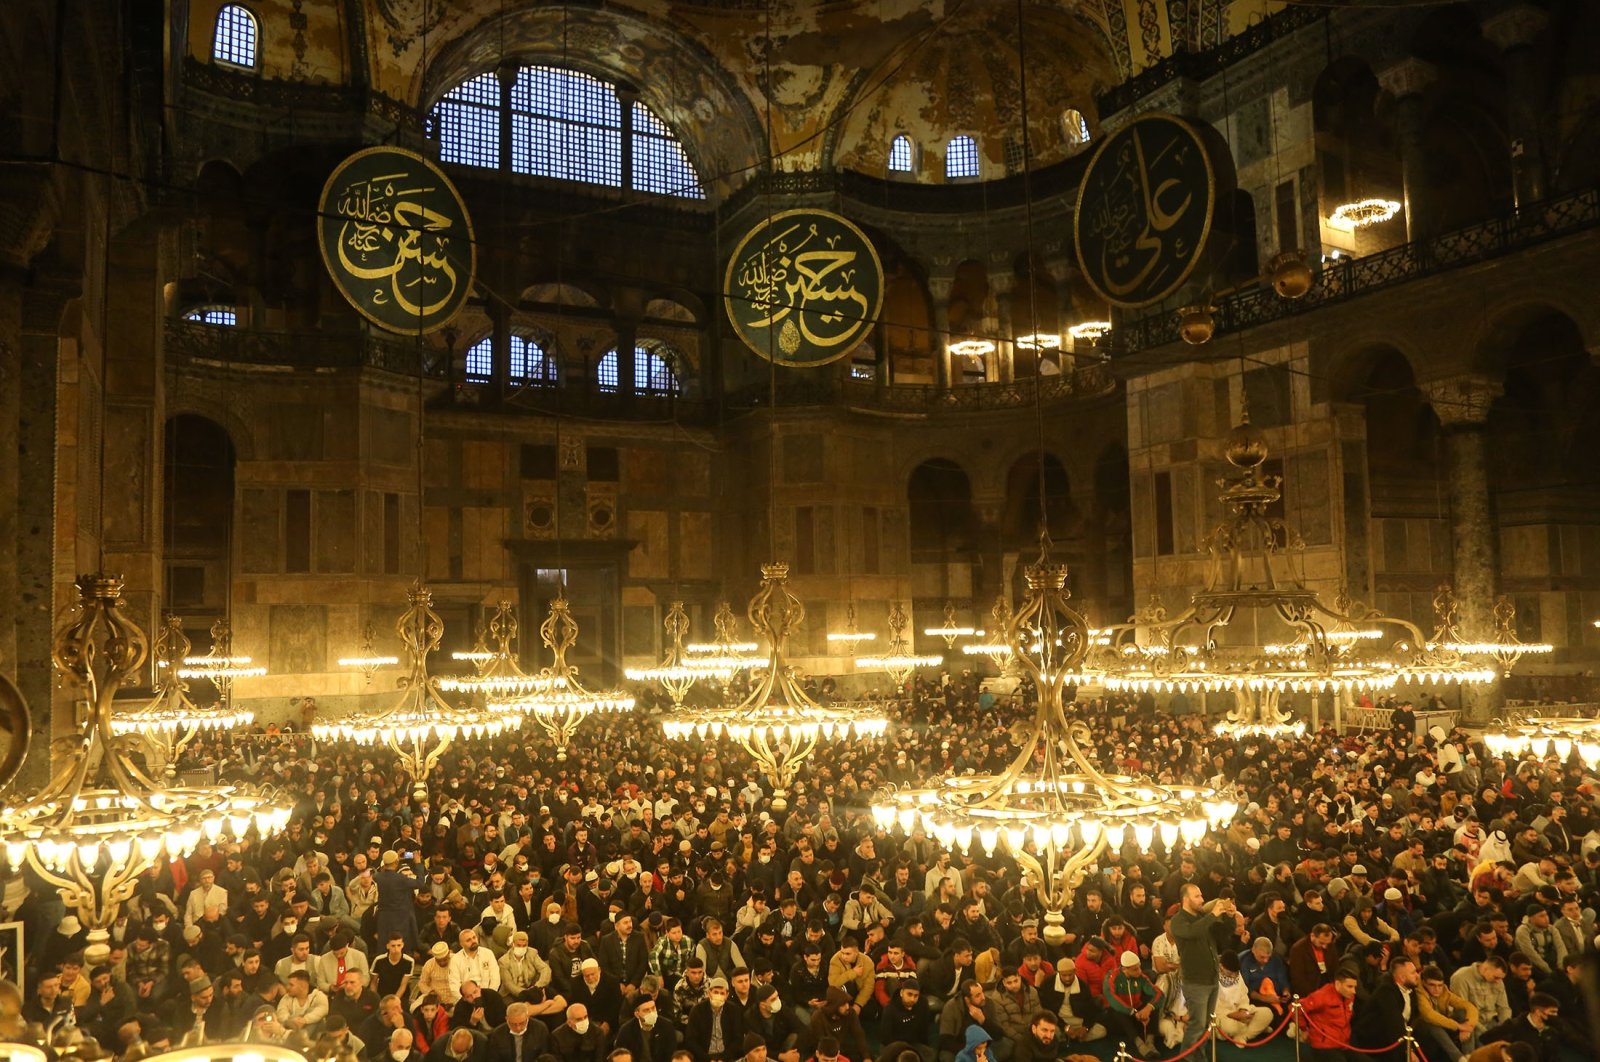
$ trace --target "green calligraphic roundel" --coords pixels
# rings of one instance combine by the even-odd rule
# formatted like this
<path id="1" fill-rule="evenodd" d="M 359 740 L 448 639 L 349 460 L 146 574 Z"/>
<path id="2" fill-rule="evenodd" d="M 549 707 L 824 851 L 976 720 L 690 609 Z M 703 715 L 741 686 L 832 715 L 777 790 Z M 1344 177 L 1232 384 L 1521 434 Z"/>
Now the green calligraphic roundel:
<path id="1" fill-rule="evenodd" d="M 798 209 L 776 214 L 755 225 L 740 242 L 729 261 L 725 282 L 727 314 L 741 339 L 759 356 L 789 367 L 822 365 L 840 359 L 857 347 L 873 328 L 882 307 L 884 281 L 881 262 L 869 238 L 848 219 L 824 210 Z"/>
<path id="2" fill-rule="evenodd" d="M 1075 216 L 1075 237 L 1080 268 L 1091 286 L 1112 305 L 1139 308 L 1163 300 L 1178 290 L 1206 255 L 1221 191 L 1209 139 L 1203 129 L 1176 115 L 1152 114 L 1137 118 L 1107 138 L 1092 157 L 1080 187 Z"/>
<path id="3" fill-rule="evenodd" d="M 411 335 L 424 334 L 445 326 L 462 307 L 474 283 L 475 246 L 469 213 L 459 191 L 433 161 L 408 150 L 387 146 L 364 149 L 343 160 L 333 171 L 323 189 L 318 208 L 318 237 L 323 260 L 336 286 L 362 315 L 385 330 Z"/>

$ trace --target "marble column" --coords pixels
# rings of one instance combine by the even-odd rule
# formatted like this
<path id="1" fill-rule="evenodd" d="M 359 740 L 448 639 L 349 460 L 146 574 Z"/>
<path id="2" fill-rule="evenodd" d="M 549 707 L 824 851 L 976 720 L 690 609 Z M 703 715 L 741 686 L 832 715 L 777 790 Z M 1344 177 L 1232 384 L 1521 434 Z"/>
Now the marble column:
<path id="1" fill-rule="evenodd" d="M 1462 634 L 1470 641 L 1489 640 L 1493 633 L 1492 609 L 1497 591 L 1496 530 L 1491 510 L 1486 453 L 1486 422 L 1491 405 L 1504 390 L 1500 382 L 1481 375 L 1470 374 L 1424 382 L 1422 387 L 1442 426 L 1445 442 L 1455 592 L 1459 602 Z M 1492 686 L 1466 689 L 1462 703 L 1467 721 L 1486 722 L 1500 699 L 1498 682 Z"/>
<path id="2" fill-rule="evenodd" d="M 1546 195 L 1546 171 L 1540 131 L 1541 100 L 1540 93 L 1544 80 L 1540 53 L 1534 46 L 1549 21 L 1546 11 L 1531 4 L 1518 4 L 1485 20 L 1482 26 L 1484 36 L 1502 50 L 1506 81 L 1506 97 L 1508 128 L 1511 144 L 1514 197 L 1518 208 L 1540 200 Z"/>
<path id="3" fill-rule="evenodd" d="M 1395 99 L 1396 128 L 1403 169 L 1404 203 L 1408 242 L 1426 239 L 1438 233 L 1439 219 L 1437 207 L 1428 184 L 1429 163 L 1424 137 L 1427 119 L 1427 105 L 1423 94 L 1436 78 L 1436 67 L 1422 59 L 1406 58 L 1378 74 L 1380 83 Z M 1346 189 L 1350 194 L 1369 195 L 1370 188 Z"/>
<path id="4" fill-rule="evenodd" d="M 491 391 L 495 405 L 501 403 L 510 392 L 510 311 L 500 300 L 489 300 L 484 308 L 491 322 Z"/>

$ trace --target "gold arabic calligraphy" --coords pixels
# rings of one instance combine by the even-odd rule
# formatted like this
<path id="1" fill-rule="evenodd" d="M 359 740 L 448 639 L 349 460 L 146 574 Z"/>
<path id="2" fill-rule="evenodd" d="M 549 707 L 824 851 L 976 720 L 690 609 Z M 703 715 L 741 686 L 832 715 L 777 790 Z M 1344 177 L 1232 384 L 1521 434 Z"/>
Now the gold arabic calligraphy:
<path id="1" fill-rule="evenodd" d="M 420 198 L 439 191 L 435 186 L 408 186 L 415 181 L 411 174 L 402 172 L 353 181 L 341 191 L 335 211 L 344 220 L 337 241 L 339 263 L 352 279 L 377 282 L 369 295 L 374 306 L 394 306 L 406 317 L 426 319 L 445 311 L 453 301 L 459 280 L 451 253 L 451 230 L 457 226 L 453 219 L 426 206 Z"/>
<path id="2" fill-rule="evenodd" d="M 1109 159 L 1110 173 L 1095 182 L 1101 192 L 1087 208 L 1084 231 L 1090 245 L 1098 244 L 1097 279 L 1111 299 L 1149 301 L 1163 297 L 1183 274 L 1197 251 L 1205 219 L 1188 216 L 1197 205 L 1196 172 L 1204 173 L 1197 143 L 1177 138 L 1166 138 L 1148 159 L 1143 130 L 1135 126 Z"/>
<path id="3" fill-rule="evenodd" d="M 823 351 L 844 346 L 871 323 L 872 309 L 870 298 L 856 287 L 858 250 L 841 247 L 847 234 L 820 235 L 816 222 L 796 223 L 762 242 L 744 258 L 737 269 L 737 281 L 759 316 L 742 322 L 750 329 L 772 328 L 782 323 L 778 339 L 779 349 L 792 356 L 800 347 L 800 339 Z"/>

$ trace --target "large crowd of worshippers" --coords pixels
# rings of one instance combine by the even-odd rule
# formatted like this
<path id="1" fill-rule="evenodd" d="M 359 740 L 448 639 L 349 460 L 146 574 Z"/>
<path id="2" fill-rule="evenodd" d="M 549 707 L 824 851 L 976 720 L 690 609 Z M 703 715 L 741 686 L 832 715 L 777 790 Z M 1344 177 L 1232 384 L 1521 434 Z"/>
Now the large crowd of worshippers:
<path id="1" fill-rule="evenodd" d="M 278 732 L 199 739 L 181 767 L 214 766 L 222 777 L 277 785 L 298 801 L 286 835 L 198 850 L 146 873 L 103 944 L 88 944 L 78 919 L 26 872 L 10 878 L 4 906 L 26 925 L 25 1017 L 40 1037 L 82 1057 L 135 1059 L 180 1045 L 239 1041 L 281 1043 L 316 1061 L 416 1062 L 1036 1062 L 1076 1055 L 1173 1058 L 1215 1030 L 1238 1044 L 1292 1036 L 1315 1062 L 1407 1062 L 1407 1027 L 1426 1062 L 1523 1062 L 1594 1057 L 1586 1000 L 1600 904 L 1600 824 L 1593 779 L 1576 761 L 1500 761 L 1462 731 L 1416 733 L 1408 705 L 1394 713 L 1394 729 L 1274 740 L 1222 737 L 1155 700 L 1079 702 L 1101 768 L 1217 787 L 1240 801 L 1239 817 L 1189 850 L 1107 851 L 1079 886 L 1058 930 L 1008 853 L 951 853 L 921 831 L 880 830 L 869 813 L 873 792 L 953 772 L 995 772 L 1016 755 L 1012 726 L 1026 708 L 1026 692 L 997 699 L 968 676 L 943 675 L 884 705 L 896 722 L 882 742 L 823 744 L 806 763 L 781 812 L 745 753 L 731 744 L 667 742 L 651 710 L 585 720 L 569 759 L 558 761 L 541 733 L 451 748 L 421 802 L 386 755 Z"/>

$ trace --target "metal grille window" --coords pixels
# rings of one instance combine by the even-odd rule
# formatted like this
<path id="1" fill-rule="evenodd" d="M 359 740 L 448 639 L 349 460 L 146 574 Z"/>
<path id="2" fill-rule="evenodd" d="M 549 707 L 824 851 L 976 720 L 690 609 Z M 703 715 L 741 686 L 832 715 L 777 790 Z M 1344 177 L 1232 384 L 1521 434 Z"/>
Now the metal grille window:
<path id="1" fill-rule="evenodd" d="M 213 60 L 228 65 L 251 69 L 256 68 L 258 53 L 258 24 L 255 16 L 247 8 L 237 4 L 226 4 L 219 11 L 215 25 L 213 44 Z"/>
<path id="2" fill-rule="evenodd" d="M 238 314 L 234 308 L 220 305 L 210 305 L 193 308 L 183 315 L 185 320 L 212 325 L 226 327 L 235 327 L 238 323 Z"/>
<path id="3" fill-rule="evenodd" d="M 432 126 L 444 161 L 490 168 L 508 167 L 516 173 L 703 200 L 707 194 L 685 150 L 670 128 L 643 104 L 634 101 L 626 106 L 615 85 L 583 72 L 541 66 L 521 67 L 507 94 L 494 73 L 481 74 L 446 93 L 434 108 Z M 501 144 L 502 118 L 509 119 L 509 144 Z"/>
<path id="4" fill-rule="evenodd" d="M 632 107 L 632 187 L 637 190 L 701 199 L 705 199 L 705 193 L 689 159 L 670 129 L 642 104 L 635 101 Z"/>
<path id="5" fill-rule="evenodd" d="M 510 338 L 509 367 L 509 377 L 514 382 L 538 386 L 551 385 L 556 382 L 556 367 L 555 358 L 546 352 L 545 346 L 531 336 L 512 334 Z"/>
<path id="6" fill-rule="evenodd" d="M 465 376 L 467 380 L 477 382 L 486 382 L 493 377 L 493 344 L 492 337 L 485 337 L 467 350 L 465 357 Z"/>
<path id="7" fill-rule="evenodd" d="M 457 86 L 444 96 L 435 109 L 435 121 L 441 147 L 441 159 L 448 162 L 492 168 L 498 167 L 500 139 L 499 116 L 499 87 L 494 74 L 481 75 Z"/>
<path id="8" fill-rule="evenodd" d="M 973 137 L 963 135 L 951 139 L 948 144 L 946 158 L 946 179 L 954 179 L 977 178 L 980 174 L 978 153 L 976 141 Z"/>
<path id="9" fill-rule="evenodd" d="M 914 153 L 912 141 L 906 134 L 896 135 L 891 144 L 888 162 L 888 171 L 893 172 L 911 173 L 914 167 Z"/>
<path id="10" fill-rule="evenodd" d="M 681 388 L 673 365 L 679 360 L 677 353 L 664 343 L 650 341 L 636 345 L 634 353 L 634 391 L 639 394 L 656 395 L 675 395 Z M 597 386 L 601 392 L 615 393 L 619 388 L 618 352 L 613 348 L 603 356 L 597 368 Z"/>
<path id="11" fill-rule="evenodd" d="M 621 156 L 622 108 L 612 86 L 585 73 L 542 67 L 522 68 L 511 91 L 512 132 L 511 161 L 513 172 L 622 187 Z"/>

